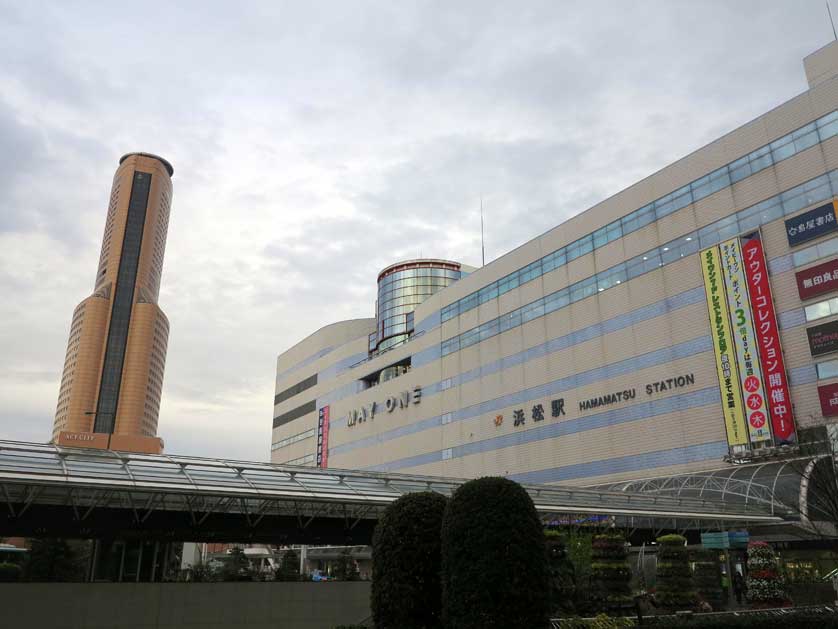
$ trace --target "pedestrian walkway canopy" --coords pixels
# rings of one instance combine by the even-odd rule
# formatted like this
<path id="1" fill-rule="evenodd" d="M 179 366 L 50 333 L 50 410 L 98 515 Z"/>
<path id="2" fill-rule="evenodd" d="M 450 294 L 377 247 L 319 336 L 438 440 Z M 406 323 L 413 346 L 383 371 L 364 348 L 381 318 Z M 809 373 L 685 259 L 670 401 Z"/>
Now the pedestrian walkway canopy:
<path id="1" fill-rule="evenodd" d="M 734 509 L 744 507 L 759 506 L 774 514 L 800 521 L 822 533 L 832 535 L 838 518 L 838 483 L 836 479 L 836 469 L 830 452 L 745 465 L 728 466 L 713 470 L 692 473 L 632 480 L 598 485 L 593 488 L 604 491 L 616 491 L 651 496 L 693 499 L 704 499 L 724 503 Z"/>
<path id="2" fill-rule="evenodd" d="M 316 543 L 368 543 L 375 523 L 388 504 L 406 493 L 429 490 L 450 496 L 465 480 L 461 479 L 376 472 L 326 469 L 175 455 L 153 455 L 61 447 L 49 444 L 0 441 L 0 488 L 6 511 L 0 519 L 0 535 L 70 536 L 205 541 L 250 541 Z M 524 485 L 544 522 L 603 522 L 636 528 L 715 529 L 782 522 L 795 515 L 757 502 L 731 503 L 706 496 L 672 495 L 551 485 Z"/>

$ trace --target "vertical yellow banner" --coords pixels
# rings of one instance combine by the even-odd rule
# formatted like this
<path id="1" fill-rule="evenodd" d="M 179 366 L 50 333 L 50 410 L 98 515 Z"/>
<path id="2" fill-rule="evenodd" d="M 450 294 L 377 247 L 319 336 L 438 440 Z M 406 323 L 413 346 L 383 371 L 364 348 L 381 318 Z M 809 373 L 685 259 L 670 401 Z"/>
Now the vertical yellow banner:
<path id="1" fill-rule="evenodd" d="M 706 293 L 713 345 L 721 394 L 722 406 L 729 446 L 741 451 L 748 443 L 748 435 L 743 410 L 743 404 L 740 392 L 740 380 L 738 372 L 728 311 L 725 287 L 721 269 L 719 247 L 714 246 L 702 251 L 700 255 Z"/>

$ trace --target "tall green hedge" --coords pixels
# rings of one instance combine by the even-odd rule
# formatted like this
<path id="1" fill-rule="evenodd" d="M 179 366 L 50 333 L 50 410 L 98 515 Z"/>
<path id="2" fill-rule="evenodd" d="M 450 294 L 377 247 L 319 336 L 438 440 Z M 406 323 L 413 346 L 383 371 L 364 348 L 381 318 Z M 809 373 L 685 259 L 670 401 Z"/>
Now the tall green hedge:
<path id="1" fill-rule="evenodd" d="M 724 598 L 721 581 L 721 573 L 719 561 L 719 551 L 708 549 L 697 549 L 692 551 L 692 559 L 694 563 L 693 583 L 699 598 L 708 603 L 716 611 L 721 610 L 724 605 Z"/>
<path id="2" fill-rule="evenodd" d="M 447 500 L 444 496 L 430 492 L 407 494 L 390 505 L 378 523 L 373 536 L 371 605 L 376 629 L 435 629 L 441 627 L 440 547 L 442 522 Z"/>
<path id="3" fill-rule="evenodd" d="M 464 484 L 456 490 L 446 510 L 442 530 L 443 614 L 446 629 L 543 629 L 549 626 L 549 592 L 550 584 L 543 529 L 531 499 L 520 485 L 507 479 L 496 477 L 484 477 Z"/>
<path id="4" fill-rule="evenodd" d="M 628 554 L 625 537 L 620 532 L 611 532 L 594 536 L 592 544 L 592 574 L 593 596 L 600 610 L 615 613 L 622 613 L 633 609 L 633 598 L 630 584 L 631 572 L 627 559 Z"/>
<path id="5" fill-rule="evenodd" d="M 680 535 L 672 534 L 656 538 L 659 545 L 657 568 L 656 600 L 661 608 L 673 610 L 684 610 L 692 608 L 697 600 L 692 580 L 692 573 L 689 563 L 689 556 L 685 538 Z"/>

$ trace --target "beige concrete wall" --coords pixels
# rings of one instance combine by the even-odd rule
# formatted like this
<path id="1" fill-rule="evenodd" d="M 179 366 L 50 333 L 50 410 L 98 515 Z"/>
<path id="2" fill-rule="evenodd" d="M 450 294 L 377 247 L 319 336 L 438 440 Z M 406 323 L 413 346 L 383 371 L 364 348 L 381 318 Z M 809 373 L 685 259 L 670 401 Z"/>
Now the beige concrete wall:
<path id="1" fill-rule="evenodd" d="M 265 583 L 161 584 L 146 583 L 136 584 L 4 584 L 0 589 L 0 605 L 7 626 L 35 629 L 331 629 L 337 625 L 357 623 L 370 617 L 370 583 L 293 583 L 269 582 Z"/>

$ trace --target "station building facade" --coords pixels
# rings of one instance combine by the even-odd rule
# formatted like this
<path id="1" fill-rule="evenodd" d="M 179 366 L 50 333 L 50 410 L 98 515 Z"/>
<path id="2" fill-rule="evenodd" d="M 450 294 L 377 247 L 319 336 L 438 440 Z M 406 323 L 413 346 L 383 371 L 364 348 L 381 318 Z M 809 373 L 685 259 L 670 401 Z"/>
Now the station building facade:
<path id="1" fill-rule="evenodd" d="M 804 59 L 809 90 L 473 272 L 447 261 L 412 261 L 391 267 L 405 270 L 436 265 L 451 272 L 399 313 L 398 341 L 386 342 L 381 316 L 340 322 L 322 328 L 278 356 L 271 451 L 272 462 L 460 477 L 502 475 L 524 482 L 591 485 L 698 471 L 793 452 L 806 430 L 831 425 L 838 413 L 838 43 L 833 43 Z M 403 285 L 386 290 L 410 289 L 409 272 Z M 379 277 L 379 311 L 383 293 Z"/>

